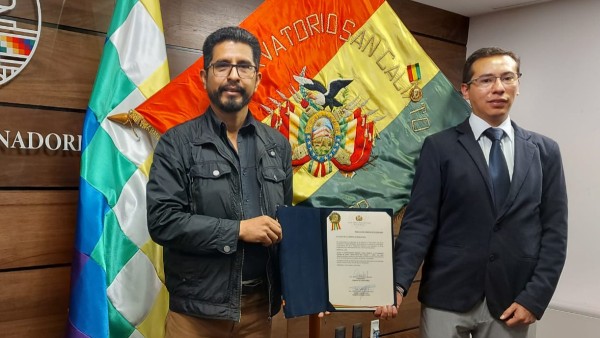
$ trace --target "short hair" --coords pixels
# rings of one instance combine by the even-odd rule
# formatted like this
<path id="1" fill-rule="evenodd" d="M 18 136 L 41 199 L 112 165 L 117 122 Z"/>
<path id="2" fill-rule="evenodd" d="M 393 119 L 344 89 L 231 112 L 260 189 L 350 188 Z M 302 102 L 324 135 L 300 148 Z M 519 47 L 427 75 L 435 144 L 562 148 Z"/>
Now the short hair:
<path id="1" fill-rule="evenodd" d="M 252 48 L 253 60 L 256 66 L 259 67 L 261 53 L 259 41 L 252 33 L 242 28 L 234 26 L 221 28 L 210 34 L 203 43 L 204 68 L 207 70 L 212 61 L 214 47 L 218 44 L 227 41 L 231 41 L 246 44 Z"/>
<path id="2" fill-rule="evenodd" d="M 480 59 L 493 56 L 508 56 L 515 60 L 517 65 L 517 74 L 520 74 L 520 58 L 514 52 L 505 50 L 498 47 L 486 47 L 477 50 L 470 55 L 467 59 L 463 68 L 462 81 L 464 83 L 468 83 L 471 79 L 473 75 L 473 71 L 472 67 L 475 62 Z"/>

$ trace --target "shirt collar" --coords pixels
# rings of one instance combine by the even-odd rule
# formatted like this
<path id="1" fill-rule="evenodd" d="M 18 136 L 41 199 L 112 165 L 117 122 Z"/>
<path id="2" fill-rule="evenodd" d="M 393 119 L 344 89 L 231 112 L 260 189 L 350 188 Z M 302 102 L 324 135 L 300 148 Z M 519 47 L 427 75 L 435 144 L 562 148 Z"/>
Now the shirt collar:
<path id="1" fill-rule="evenodd" d="M 479 140 L 484 131 L 491 127 L 488 123 L 475 114 L 471 113 L 469 119 L 469 123 L 473 132 L 475 139 Z M 514 130 L 511 123 L 510 116 L 500 124 L 497 128 L 502 128 L 511 141 L 514 140 Z"/>
<path id="2" fill-rule="evenodd" d="M 226 137 L 226 127 L 224 122 L 218 118 L 210 106 L 205 113 L 208 114 L 210 122 L 216 132 L 217 130 L 219 134 Z M 251 112 L 249 110 L 246 118 L 241 128 L 240 127 L 240 132 L 248 132 L 250 133 L 255 131 L 256 127 L 257 120 L 253 117 Z"/>

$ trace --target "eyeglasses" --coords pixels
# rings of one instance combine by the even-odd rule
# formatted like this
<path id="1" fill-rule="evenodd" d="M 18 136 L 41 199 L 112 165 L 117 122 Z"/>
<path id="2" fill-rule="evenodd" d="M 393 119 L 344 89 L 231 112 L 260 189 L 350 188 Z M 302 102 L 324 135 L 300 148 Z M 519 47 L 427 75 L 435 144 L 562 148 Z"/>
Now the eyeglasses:
<path id="1" fill-rule="evenodd" d="M 496 79 L 500 79 L 503 85 L 507 86 L 511 86 L 515 84 L 521 76 L 521 73 L 517 74 L 512 72 L 508 72 L 501 75 L 502 76 L 487 75 L 481 76 L 477 78 L 473 79 L 466 83 L 468 85 L 474 84 L 476 86 L 482 88 L 487 88 L 493 85 L 496 81 Z"/>
<path id="2" fill-rule="evenodd" d="M 257 71 L 257 67 L 253 65 L 249 64 L 233 64 L 226 62 L 216 62 L 208 66 L 212 68 L 214 76 L 219 77 L 225 77 L 229 76 L 230 72 L 231 72 L 232 68 L 236 68 L 239 77 L 245 79 L 251 79 L 255 76 Z"/>

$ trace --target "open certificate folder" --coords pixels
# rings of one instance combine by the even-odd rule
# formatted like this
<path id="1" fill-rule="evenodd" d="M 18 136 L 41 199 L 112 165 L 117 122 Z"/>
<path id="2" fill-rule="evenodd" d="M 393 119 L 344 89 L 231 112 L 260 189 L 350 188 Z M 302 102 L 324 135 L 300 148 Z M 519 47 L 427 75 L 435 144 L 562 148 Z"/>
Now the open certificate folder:
<path id="1" fill-rule="evenodd" d="M 327 311 L 373 311 L 377 306 L 395 304 L 395 295 L 393 275 L 392 209 L 313 208 L 309 207 L 280 207 L 276 213 L 283 230 L 283 237 L 279 252 L 285 317 L 289 318 Z"/>

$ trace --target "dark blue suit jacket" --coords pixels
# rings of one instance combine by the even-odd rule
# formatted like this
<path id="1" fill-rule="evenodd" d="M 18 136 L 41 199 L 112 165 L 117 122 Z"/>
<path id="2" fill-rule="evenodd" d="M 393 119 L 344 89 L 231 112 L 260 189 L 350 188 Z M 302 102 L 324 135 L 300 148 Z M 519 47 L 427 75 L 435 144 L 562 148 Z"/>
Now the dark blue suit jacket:
<path id="1" fill-rule="evenodd" d="M 488 169 L 484 155 L 474 136 L 467 119 L 462 124 L 428 137 L 424 142 L 413 183 L 411 200 L 407 207 L 395 246 L 396 281 L 407 290 L 424 260 L 419 300 L 429 307 L 465 313 L 485 297 L 491 314 L 497 318 L 515 301 L 531 311 L 537 318 L 541 318 L 553 294 L 565 261 L 567 242 L 567 194 L 560 152 L 557 143 L 547 137 L 519 128 L 514 122 L 515 140 L 514 170 L 509 194 L 503 207 L 496 214 Z"/>

